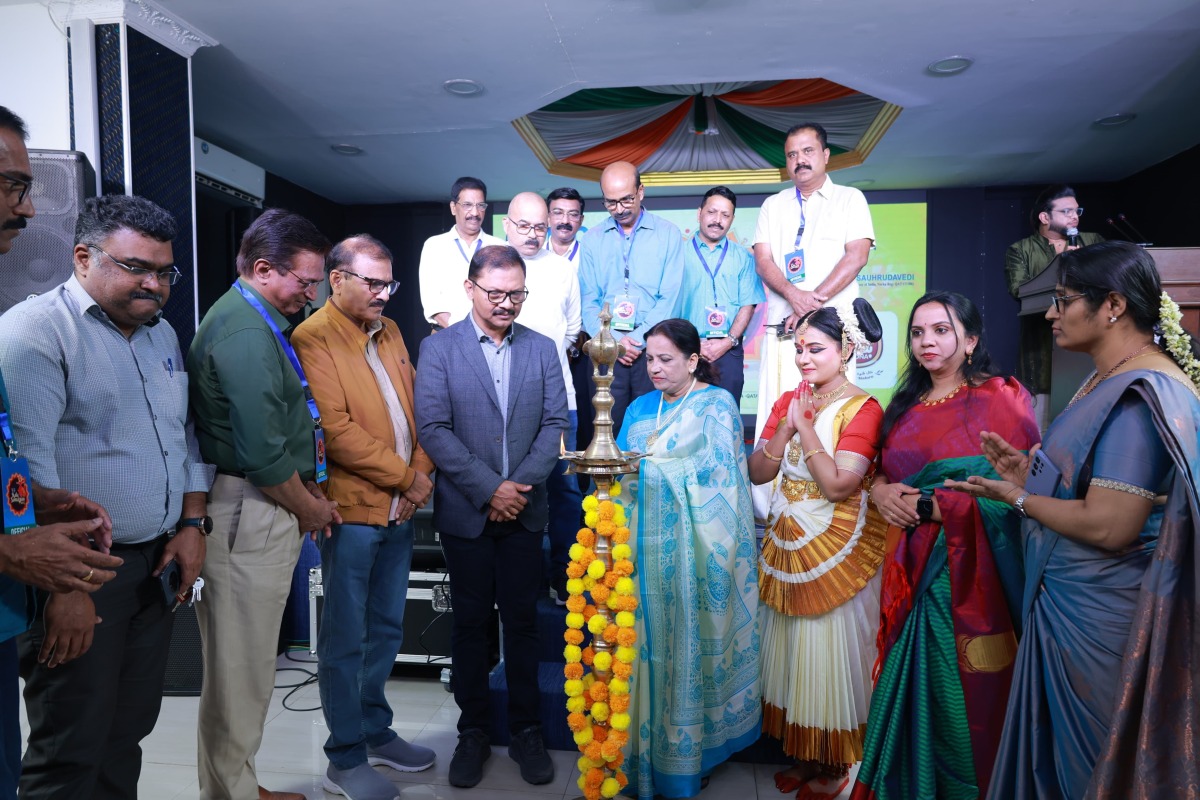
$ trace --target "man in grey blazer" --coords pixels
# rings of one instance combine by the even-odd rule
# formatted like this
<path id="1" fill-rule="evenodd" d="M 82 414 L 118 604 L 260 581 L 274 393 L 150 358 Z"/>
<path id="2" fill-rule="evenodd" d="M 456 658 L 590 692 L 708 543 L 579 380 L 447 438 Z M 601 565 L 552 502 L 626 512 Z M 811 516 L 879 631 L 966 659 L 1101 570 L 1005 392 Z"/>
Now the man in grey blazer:
<path id="1" fill-rule="evenodd" d="M 522 777 L 532 785 L 553 781 L 554 769 L 542 739 L 538 713 L 536 605 L 543 582 L 542 533 L 548 518 L 546 479 L 557 462 L 561 438 L 567 426 L 567 403 L 555 342 L 514 322 L 526 297 L 525 266 L 517 251 L 505 245 L 480 248 L 471 260 L 464 288 L 473 306 L 470 316 L 421 342 L 415 386 L 415 413 L 419 438 L 437 468 L 434 496 L 434 523 L 440 534 L 449 574 L 454 612 L 452 647 L 455 699 L 460 709 L 459 742 L 448 770 L 451 785 L 470 788 L 481 780 L 483 763 L 489 756 L 488 622 L 494 603 L 501 615 L 509 699 L 510 755 L 520 766 Z"/>

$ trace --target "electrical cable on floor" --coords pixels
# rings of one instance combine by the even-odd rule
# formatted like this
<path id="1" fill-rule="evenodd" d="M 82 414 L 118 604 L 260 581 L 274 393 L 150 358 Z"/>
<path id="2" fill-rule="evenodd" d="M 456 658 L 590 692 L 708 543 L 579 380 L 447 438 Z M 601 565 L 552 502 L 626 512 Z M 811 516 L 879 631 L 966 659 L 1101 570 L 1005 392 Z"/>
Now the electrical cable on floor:
<path id="1" fill-rule="evenodd" d="M 276 673 L 292 671 L 302 673 L 307 676 L 301 683 L 287 684 L 276 684 L 274 689 L 287 689 L 291 690 L 282 699 L 283 708 L 290 711 L 303 712 L 319 711 L 323 708 L 320 704 L 310 708 L 300 708 L 289 706 L 288 701 L 298 691 L 317 682 L 319 674 L 315 671 L 298 667 L 276 667 Z M 304 659 L 293 658 L 290 651 L 285 651 L 284 655 L 287 660 L 298 663 L 315 664 L 316 662 Z"/>

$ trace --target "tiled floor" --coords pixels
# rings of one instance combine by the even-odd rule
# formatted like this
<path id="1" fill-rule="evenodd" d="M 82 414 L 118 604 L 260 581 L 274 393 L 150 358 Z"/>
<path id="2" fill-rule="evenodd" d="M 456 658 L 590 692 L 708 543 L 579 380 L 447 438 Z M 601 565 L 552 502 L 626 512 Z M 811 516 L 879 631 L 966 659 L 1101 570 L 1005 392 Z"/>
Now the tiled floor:
<path id="1" fill-rule="evenodd" d="M 458 707 L 437 678 L 391 678 L 386 690 L 395 714 L 394 729 L 403 737 L 434 749 L 439 759 L 431 769 L 418 773 L 402 773 L 380 768 L 394 782 L 402 800 L 490 800 L 517 800 L 521 798 L 578 798 L 576 754 L 563 751 L 550 751 L 556 767 L 556 779 L 548 785 L 532 786 L 521 780 L 516 764 L 507 756 L 507 747 L 494 747 L 481 784 L 471 789 L 452 788 L 446 779 L 449 761 L 457 740 Z M 326 793 L 320 784 L 327 764 L 322 748 L 327 735 L 315 682 L 288 696 L 286 708 L 283 701 L 291 689 L 276 689 L 269 709 L 263 744 L 256 760 L 260 782 L 271 789 L 299 792 L 311 800 L 332 800 L 337 796 Z M 138 792 L 141 800 L 194 800 L 199 796 L 196 769 L 196 721 L 198 698 L 166 697 L 155 732 L 143 742 L 144 764 Z M 773 775 L 780 766 L 729 762 L 716 769 L 700 800 L 752 800 L 756 798 L 784 798 L 774 786 Z M 306 677 L 297 671 L 278 672 L 277 685 L 300 683 Z M 282 658 L 279 666 L 306 667 Z M 22 714 L 23 732 L 28 730 Z"/>

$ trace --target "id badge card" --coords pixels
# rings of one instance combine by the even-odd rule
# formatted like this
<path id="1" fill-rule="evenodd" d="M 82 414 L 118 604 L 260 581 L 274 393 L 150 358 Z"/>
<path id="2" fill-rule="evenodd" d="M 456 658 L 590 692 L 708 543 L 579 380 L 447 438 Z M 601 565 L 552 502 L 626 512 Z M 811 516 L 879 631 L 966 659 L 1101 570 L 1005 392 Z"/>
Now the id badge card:
<path id="1" fill-rule="evenodd" d="M 705 306 L 706 322 L 707 327 L 704 333 L 705 338 L 727 338 L 730 326 L 730 320 L 727 312 L 725 306 L 721 305 Z"/>
<path id="2" fill-rule="evenodd" d="M 0 455 L 0 478 L 2 482 L 4 497 L 3 517 L 5 534 L 19 534 L 36 526 L 32 489 L 28 464 L 24 456 L 8 457 Z"/>
<path id="3" fill-rule="evenodd" d="M 805 273 L 804 250 L 799 248 L 787 255 L 785 261 L 785 274 L 790 283 L 795 284 L 801 284 L 805 279 Z"/>
<path id="4" fill-rule="evenodd" d="M 314 439 L 315 467 L 314 481 L 321 484 L 327 480 L 327 462 L 325 441 L 323 429 L 317 426 L 313 431 Z"/>
<path id="5" fill-rule="evenodd" d="M 636 326 L 637 299 L 628 295 L 622 294 L 616 296 L 614 302 L 613 319 L 611 324 L 612 330 L 627 332 L 634 330 Z"/>

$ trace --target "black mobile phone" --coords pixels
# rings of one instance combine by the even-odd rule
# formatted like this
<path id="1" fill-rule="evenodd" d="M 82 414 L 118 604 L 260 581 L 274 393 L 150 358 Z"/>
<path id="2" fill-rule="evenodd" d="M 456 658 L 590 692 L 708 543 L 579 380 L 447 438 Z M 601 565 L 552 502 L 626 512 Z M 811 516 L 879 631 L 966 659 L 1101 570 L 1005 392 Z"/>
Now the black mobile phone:
<path id="1" fill-rule="evenodd" d="M 1025 487 L 1026 491 L 1041 496 L 1054 496 L 1062 477 L 1062 473 L 1045 454 L 1043 450 L 1038 449 L 1034 455 L 1029 469 L 1029 473 Z"/>
<path id="2" fill-rule="evenodd" d="M 172 609 L 179 603 L 178 596 L 181 585 L 181 574 L 179 566 L 173 558 L 165 566 L 159 576 L 160 585 L 164 601 L 168 609 Z"/>

